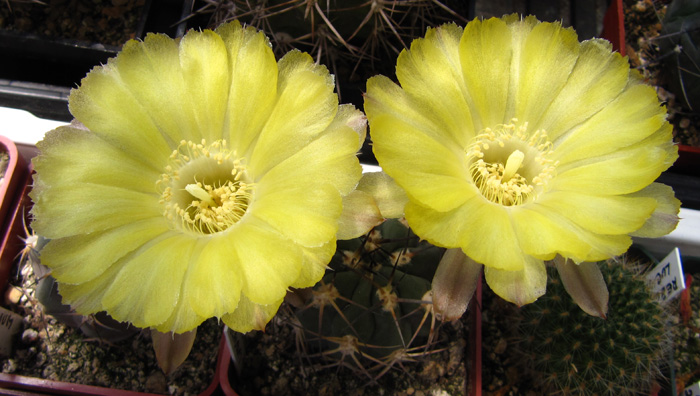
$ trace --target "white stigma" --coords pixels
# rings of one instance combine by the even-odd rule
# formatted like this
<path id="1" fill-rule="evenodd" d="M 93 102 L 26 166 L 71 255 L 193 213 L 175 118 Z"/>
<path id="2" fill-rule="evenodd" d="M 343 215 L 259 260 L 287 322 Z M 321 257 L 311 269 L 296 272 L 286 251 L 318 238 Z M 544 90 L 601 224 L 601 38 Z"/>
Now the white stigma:
<path id="1" fill-rule="evenodd" d="M 518 170 L 521 166 L 525 157 L 525 154 L 519 150 L 515 150 L 507 159 L 504 172 L 503 171 L 502 181 L 506 182 L 512 178 L 516 174 Z"/>
<path id="2" fill-rule="evenodd" d="M 189 184 L 185 186 L 185 190 L 193 196 L 201 201 L 207 203 L 210 207 L 214 207 L 218 206 L 207 191 L 202 188 L 201 184 L 197 183 L 198 184 Z"/>

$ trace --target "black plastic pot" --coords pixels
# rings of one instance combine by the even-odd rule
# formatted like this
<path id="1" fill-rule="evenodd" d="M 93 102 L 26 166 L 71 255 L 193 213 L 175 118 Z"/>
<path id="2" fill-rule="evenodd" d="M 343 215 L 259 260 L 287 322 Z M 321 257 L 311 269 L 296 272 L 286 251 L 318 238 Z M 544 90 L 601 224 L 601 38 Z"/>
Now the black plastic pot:
<path id="1" fill-rule="evenodd" d="M 65 121 L 73 119 L 68 110 L 67 99 L 71 88 L 77 87 L 80 81 L 94 66 L 105 63 L 119 51 L 120 47 L 76 40 L 48 38 L 33 34 L 4 30 L 0 30 L 0 56 L 3 60 L 0 64 L 0 106 L 15 108 L 26 110 L 39 117 Z M 145 0 L 138 23 L 134 32 L 134 38 L 142 38 L 149 32 L 165 33 L 173 37 L 181 36 L 184 32 L 183 13 L 188 13 L 192 1 L 182 0 Z"/>

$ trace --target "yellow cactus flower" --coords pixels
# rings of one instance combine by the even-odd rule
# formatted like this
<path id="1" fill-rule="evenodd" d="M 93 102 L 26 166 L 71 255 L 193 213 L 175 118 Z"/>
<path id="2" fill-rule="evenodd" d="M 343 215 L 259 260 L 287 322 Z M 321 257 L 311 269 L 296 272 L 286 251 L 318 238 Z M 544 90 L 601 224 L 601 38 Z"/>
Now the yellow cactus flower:
<path id="1" fill-rule="evenodd" d="M 308 287 L 320 280 L 335 248 L 337 226 L 343 199 L 356 185 L 362 172 L 356 153 L 365 136 L 364 114 L 350 106 L 339 106 L 332 75 L 307 54 L 293 50 L 277 62 L 265 34 L 233 22 L 212 30 L 192 31 L 177 41 L 160 34 L 150 34 L 142 41 L 130 40 L 113 60 L 92 70 L 70 95 L 69 107 L 77 122 L 50 132 L 38 146 L 42 153 L 35 161 L 33 228 L 51 240 L 40 256 L 58 281 L 63 298 L 82 314 L 106 311 L 116 319 L 163 332 L 189 332 L 209 317 L 218 317 L 237 331 L 261 330 L 277 310 L 289 287 Z"/>
<path id="2" fill-rule="evenodd" d="M 399 55 L 396 71 L 400 86 L 381 75 L 368 80 L 365 104 L 374 151 L 382 168 L 408 193 L 409 201 L 405 208 L 406 219 L 418 235 L 436 245 L 461 249 L 469 258 L 484 265 L 486 281 L 501 296 L 520 305 L 533 301 L 546 290 L 545 262 L 559 255 L 576 263 L 601 260 L 626 252 L 631 243 L 631 235 L 658 236 L 670 232 L 676 226 L 679 205 L 671 188 L 652 182 L 677 159 L 677 150 L 671 140 L 671 127 L 653 89 L 645 84 L 606 40 L 596 39 L 579 42 L 575 32 L 556 23 L 542 23 L 531 17 L 510 16 L 472 21 L 463 29 L 451 23 L 431 30 Z"/>

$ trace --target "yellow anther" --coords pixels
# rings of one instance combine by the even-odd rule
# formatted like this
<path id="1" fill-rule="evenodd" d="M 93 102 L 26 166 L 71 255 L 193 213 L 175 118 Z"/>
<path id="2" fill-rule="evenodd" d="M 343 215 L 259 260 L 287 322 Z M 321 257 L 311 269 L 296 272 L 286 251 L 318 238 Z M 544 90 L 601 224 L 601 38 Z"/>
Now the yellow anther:
<path id="1" fill-rule="evenodd" d="M 546 131 L 538 130 L 530 135 L 527 130 L 528 126 L 526 122 L 517 126 L 517 119 L 512 119 L 510 124 L 498 125 L 495 129 L 488 128 L 481 134 L 475 137 L 471 145 L 466 149 L 467 159 L 472 180 L 486 199 L 505 206 L 520 205 L 532 199 L 552 177 L 555 171 L 556 163 L 547 158 L 552 152 L 552 143 L 547 140 Z"/>
<path id="2" fill-rule="evenodd" d="M 204 139 L 199 144 L 183 140 L 171 156 L 171 163 L 165 167 L 165 172 L 155 184 L 161 192 L 160 202 L 165 206 L 164 216 L 170 220 L 180 218 L 180 227 L 193 232 L 208 234 L 224 231 L 239 221 L 245 214 L 253 195 L 254 184 L 246 182 L 246 175 L 242 160 L 226 149 L 226 142 L 220 140 L 208 145 Z M 187 175 L 185 182 L 179 182 L 181 175 Z M 230 176 L 221 178 L 221 174 Z M 193 176 L 200 180 L 192 180 Z"/>

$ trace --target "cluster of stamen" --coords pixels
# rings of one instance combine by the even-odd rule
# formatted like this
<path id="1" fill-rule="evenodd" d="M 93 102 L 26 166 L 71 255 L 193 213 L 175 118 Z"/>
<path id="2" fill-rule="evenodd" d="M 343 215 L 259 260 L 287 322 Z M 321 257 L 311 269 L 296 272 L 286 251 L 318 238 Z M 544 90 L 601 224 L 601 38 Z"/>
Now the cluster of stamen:
<path id="1" fill-rule="evenodd" d="M 157 184 L 161 191 L 161 203 L 165 206 L 163 215 L 172 221 L 179 221 L 183 229 L 199 233 L 210 234 L 223 231 L 239 221 L 245 214 L 251 201 L 254 185 L 245 180 L 245 167 L 234 151 L 229 150 L 225 140 L 219 140 L 209 144 L 203 139 L 200 144 L 183 140 L 170 156 L 171 163 L 166 168 Z M 205 173 L 214 169 L 216 174 L 199 174 L 191 169 L 187 170 L 187 166 L 202 167 Z"/>
<path id="2" fill-rule="evenodd" d="M 507 206 L 519 205 L 529 201 L 554 175 L 557 164 L 548 158 L 552 152 L 552 144 L 547 138 L 546 131 L 538 130 L 531 134 L 527 130 L 528 126 L 527 122 L 516 126 L 517 119 L 513 119 L 509 124 L 500 125 L 494 129 L 488 128 L 482 133 L 475 137 L 474 141 L 466 150 L 470 174 L 474 183 L 485 198 L 495 203 Z"/>

